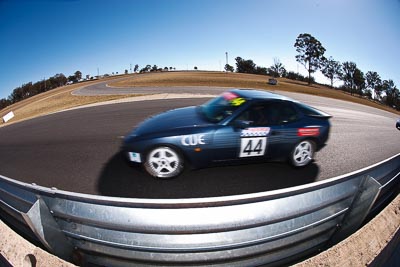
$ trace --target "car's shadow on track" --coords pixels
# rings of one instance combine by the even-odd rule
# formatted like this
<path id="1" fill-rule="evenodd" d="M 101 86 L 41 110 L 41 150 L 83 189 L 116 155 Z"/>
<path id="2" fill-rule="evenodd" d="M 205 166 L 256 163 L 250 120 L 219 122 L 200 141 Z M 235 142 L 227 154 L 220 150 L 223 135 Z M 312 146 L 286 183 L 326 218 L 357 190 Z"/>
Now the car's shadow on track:
<path id="1" fill-rule="evenodd" d="M 291 187 L 314 182 L 319 172 L 319 167 L 314 163 L 304 168 L 299 169 L 295 169 L 283 163 L 269 163 L 209 168 L 198 170 L 188 170 L 178 177 L 173 179 L 164 180 L 152 178 L 140 166 L 133 166 L 129 164 L 121 153 L 116 153 L 109 161 L 103 169 L 98 181 L 97 189 L 101 195 L 117 197 L 142 198 L 191 198 L 223 196 L 262 192 Z"/>

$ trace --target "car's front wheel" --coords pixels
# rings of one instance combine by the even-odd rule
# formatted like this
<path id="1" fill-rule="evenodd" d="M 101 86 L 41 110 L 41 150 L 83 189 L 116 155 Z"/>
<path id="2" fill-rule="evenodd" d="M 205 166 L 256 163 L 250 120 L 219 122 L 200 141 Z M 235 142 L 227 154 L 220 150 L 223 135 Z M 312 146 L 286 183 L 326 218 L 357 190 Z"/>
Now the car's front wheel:
<path id="1" fill-rule="evenodd" d="M 313 159 L 315 152 L 315 144 L 313 141 L 309 140 L 303 140 L 296 145 L 291 154 L 291 155 L 290 159 L 293 166 L 298 167 L 302 167 L 308 165 L 311 161 L 312 163 Z"/>
<path id="2" fill-rule="evenodd" d="M 172 178 L 177 176 L 183 171 L 184 167 L 184 161 L 179 152 L 170 147 L 163 146 L 161 147 L 157 147 L 153 149 L 148 153 L 145 161 L 144 166 L 147 172 L 152 176 L 158 178 Z"/>

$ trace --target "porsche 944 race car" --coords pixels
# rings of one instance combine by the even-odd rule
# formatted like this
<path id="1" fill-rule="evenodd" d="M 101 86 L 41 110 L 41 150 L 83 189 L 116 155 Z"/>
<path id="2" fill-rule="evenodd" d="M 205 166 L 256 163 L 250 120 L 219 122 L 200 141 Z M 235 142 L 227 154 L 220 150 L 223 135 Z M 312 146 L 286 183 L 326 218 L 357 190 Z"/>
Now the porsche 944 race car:
<path id="1" fill-rule="evenodd" d="M 186 166 L 201 168 L 222 163 L 236 164 L 246 162 L 276 160 L 288 160 L 294 167 L 303 167 L 313 161 L 315 152 L 324 147 L 328 139 L 330 129 L 329 114 L 284 96 L 265 91 L 238 89 L 234 89 L 226 92 L 202 105 L 175 109 L 154 116 L 141 123 L 129 134 L 124 138 L 122 149 L 130 162 L 142 164 L 147 172 L 153 177 L 162 178 L 171 178 L 180 175 Z"/>

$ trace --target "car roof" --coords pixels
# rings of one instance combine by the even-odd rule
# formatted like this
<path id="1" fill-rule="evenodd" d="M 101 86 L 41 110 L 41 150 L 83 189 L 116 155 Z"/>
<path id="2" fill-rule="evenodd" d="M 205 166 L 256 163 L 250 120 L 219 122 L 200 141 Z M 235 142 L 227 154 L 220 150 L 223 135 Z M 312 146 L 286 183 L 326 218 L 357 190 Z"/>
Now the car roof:
<path id="1" fill-rule="evenodd" d="M 294 102 L 296 102 L 296 101 L 292 99 L 285 96 L 273 93 L 266 91 L 247 89 L 234 89 L 229 91 L 239 96 L 247 99 L 256 100 L 275 99 L 282 100 L 286 100 Z"/>

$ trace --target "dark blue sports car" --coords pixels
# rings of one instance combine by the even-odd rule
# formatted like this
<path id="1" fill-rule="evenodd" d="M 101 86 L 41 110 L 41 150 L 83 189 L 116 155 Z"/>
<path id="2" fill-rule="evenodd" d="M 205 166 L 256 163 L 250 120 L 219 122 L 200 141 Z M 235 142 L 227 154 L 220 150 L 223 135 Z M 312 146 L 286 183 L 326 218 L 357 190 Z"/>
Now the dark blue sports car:
<path id="1" fill-rule="evenodd" d="M 304 104 L 280 95 L 264 91 L 235 89 L 224 93 L 200 106 L 175 109 L 152 117 L 144 121 L 124 139 L 122 149 L 128 157 L 129 161 L 142 164 L 150 175 L 160 178 L 170 178 L 179 175 L 187 165 L 197 168 L 224 163 L 246 162 L 288 159 L 291 164 L 297 167 L 302 167 L 312 162 L 315 152 L 321 149 L 327 142 L 330 128 L 330 115 Z"/>

